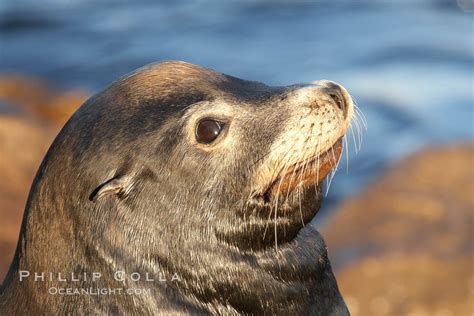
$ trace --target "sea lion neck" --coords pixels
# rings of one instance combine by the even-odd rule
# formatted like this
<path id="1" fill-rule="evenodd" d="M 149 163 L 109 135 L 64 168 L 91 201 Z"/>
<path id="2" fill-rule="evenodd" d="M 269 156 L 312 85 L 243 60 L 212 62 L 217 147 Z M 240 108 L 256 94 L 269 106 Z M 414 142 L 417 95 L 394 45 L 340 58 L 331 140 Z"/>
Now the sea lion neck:
<path id="1" fill-rule="evenodd" d="M 325 315 L 337 310 L 341 311 L 342 316 L 345 307 L 332 274 L 324 242 L 318 232 L 310 226 L 303 228 L 293 241 L 283 244 L 276 249 L 270 248 L 259 251 L 242 251 L 225 243 L 219 242 L 212 244 L 206 241 L 205 245 L 195 245 L 199 252 L 196 257 L 190 257 L 174 260 L 175 264 L 183 259 L 183 266 L 178 271 L 187 278 L 188 282 L 182 286 L 177 284 L 177 289 L 187 297 L 195 297 L 198 301 L 217 313 L 227 308 L 238 313 L 268 314 L 283 313 L 298 315 L 309 314 Z M 324 303 L 325 298 L 316 293 L 326 293 L 331 297 L 337 298 L 330 304 Z M 316 312 L 311 306 L 321 306 Z M 191 267 L 201 266 L 198 272 Z M 207 290 L 203 291 L 204 283 Z M 268 305 L 269 300 L 274 303 Z"/>

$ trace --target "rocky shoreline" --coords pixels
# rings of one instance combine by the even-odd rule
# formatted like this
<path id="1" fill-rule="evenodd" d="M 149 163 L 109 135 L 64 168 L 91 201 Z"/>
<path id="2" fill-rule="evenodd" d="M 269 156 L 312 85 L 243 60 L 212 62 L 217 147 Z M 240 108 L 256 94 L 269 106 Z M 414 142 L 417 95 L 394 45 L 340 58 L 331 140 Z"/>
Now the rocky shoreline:
<path id="1" fill-rule="evenodd" d="M 353 315 L 468 315 L 473 312 L 474 292 L 473 221 L 474 199 L 474 146 L 469 144 L 427 149 L 400 162 L 357 196 L 342 203 L 322 231 L 328 245 L 331 262 L 335 264 L 339 285 Z"/>

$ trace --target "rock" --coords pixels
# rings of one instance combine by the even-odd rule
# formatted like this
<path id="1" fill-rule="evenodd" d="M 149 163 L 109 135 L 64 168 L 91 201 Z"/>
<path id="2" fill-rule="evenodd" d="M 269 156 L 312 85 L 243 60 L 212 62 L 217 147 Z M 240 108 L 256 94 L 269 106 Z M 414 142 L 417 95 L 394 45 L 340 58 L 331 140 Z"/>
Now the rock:
<path id="1" fill-rule="evenodd" d="M 375 315 L 379 316 L 388 315 L 471 315 L 474 296 L 474 277 L 472 273 L 474 259 L 465 257 L 452 260 L 436 259 L 429 255 L 410 255 L 398 254 L 367 258 L 360 260 L 344 269 L 337 275 L 340 288 L 352 315 Z"/>
<path id="2" fill-rule="evenodd" d="M 88 93 L 82 90 L 64 91 L 59 91 L 50 87 L 50 85 L 38 79 L 25 77 L 16 75 L 4 75 L 0 77 L 0 100 L 17 105 L 30 114 L 40 119 L 53 124 L 57 126 L 62 127 L 67 120 L 71 115 L 88 97 Z"/>
<path id="3" fill-rule="evenodd" d="M 369 186 L 362 194 L 346 201 L 339 207 L 322 232 L 328 245 L 331 261 L 335 266 L 339 285 L 344 296 L 349 298 L 349 305 L 353 305 L 352 314 L 357 315 L 467 315 L 472 312 L 472 302 L 474 290 L 472 229 L 474 204 L 474 145 L 460 145 L 443 148 L 426 150 L 407 159 L 396 166 L 378 181 Z"/>
<path id="4" fill-rule="evenodd" d="M 0 162 L 0 172 L 1 176 L 0 187 L 0 218 L 2 219 L 0 223 L 0 254 L 0 280 L 4 280 L 3 279 L 11 262 L 18 238 L 25 205 L 31 184 L 37 170 L 55 134 L 52 129 L 38 123 L 33 120 L 22 117 L 8 116 L 0 116 L 0 145 L 1 149 Z"/>

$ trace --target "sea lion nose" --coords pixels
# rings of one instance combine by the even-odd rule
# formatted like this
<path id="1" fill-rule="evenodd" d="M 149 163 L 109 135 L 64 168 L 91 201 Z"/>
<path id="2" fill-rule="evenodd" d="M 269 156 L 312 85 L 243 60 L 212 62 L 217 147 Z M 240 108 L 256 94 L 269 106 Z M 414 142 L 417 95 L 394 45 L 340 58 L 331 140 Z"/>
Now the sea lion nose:
<path id="1" fill-rule="evenodd" d="M 342 97 L 341 98 L 341 94 L 336 92 L 329 93 L 329 95 L 332 98 L 336 105 L 341 111 L 346 112 L 346 106 L 344 101 Z"/>
<path id="2" fill-rule="evenodd" d="M 335 106 L 341 111 L 346 119 L 348 113 L 348 109 L 350 105 L 351 100 L 349 95 L 345 88 L 338 84 L 332 81 L 326 80 L 321 80 L 313 82 L 322 88 L 321 90 L 330 97 L 333 101 Z"/>

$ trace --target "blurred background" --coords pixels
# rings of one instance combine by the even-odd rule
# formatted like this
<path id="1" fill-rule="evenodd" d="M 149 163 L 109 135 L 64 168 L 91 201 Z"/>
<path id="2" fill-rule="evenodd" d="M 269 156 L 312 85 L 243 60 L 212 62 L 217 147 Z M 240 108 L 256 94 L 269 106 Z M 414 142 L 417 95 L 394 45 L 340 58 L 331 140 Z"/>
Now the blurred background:
<path id="1" fill-rule="evenodd" d="M 219 1 L 169 1 L 3 0 L 0 6 L 0 245 L 0 282 L 4 277 L 15 248 L 24 207 L 31 181 L 50 143 L 72 112 L 87 98 L 121 76 L 150 62 L 173 59 L 187 61 L 244 79 L 261 81 L 271 85 L 283 85 L 327 79 L 341 83 L 350 91 L 368 121 L 358 154 L 352 140 L 349 149 L 349 168 L 341 167 L 332 183 L 323 208 L 314 221 L 325 237 L 341 291 L 353 315 L 472 315 L 474 311 L 473 227 L 474 193 L 474 112 L 474 34 L 473 3 L 469 0 L 421 0 L 273 1 L 269 0 Z"/>

